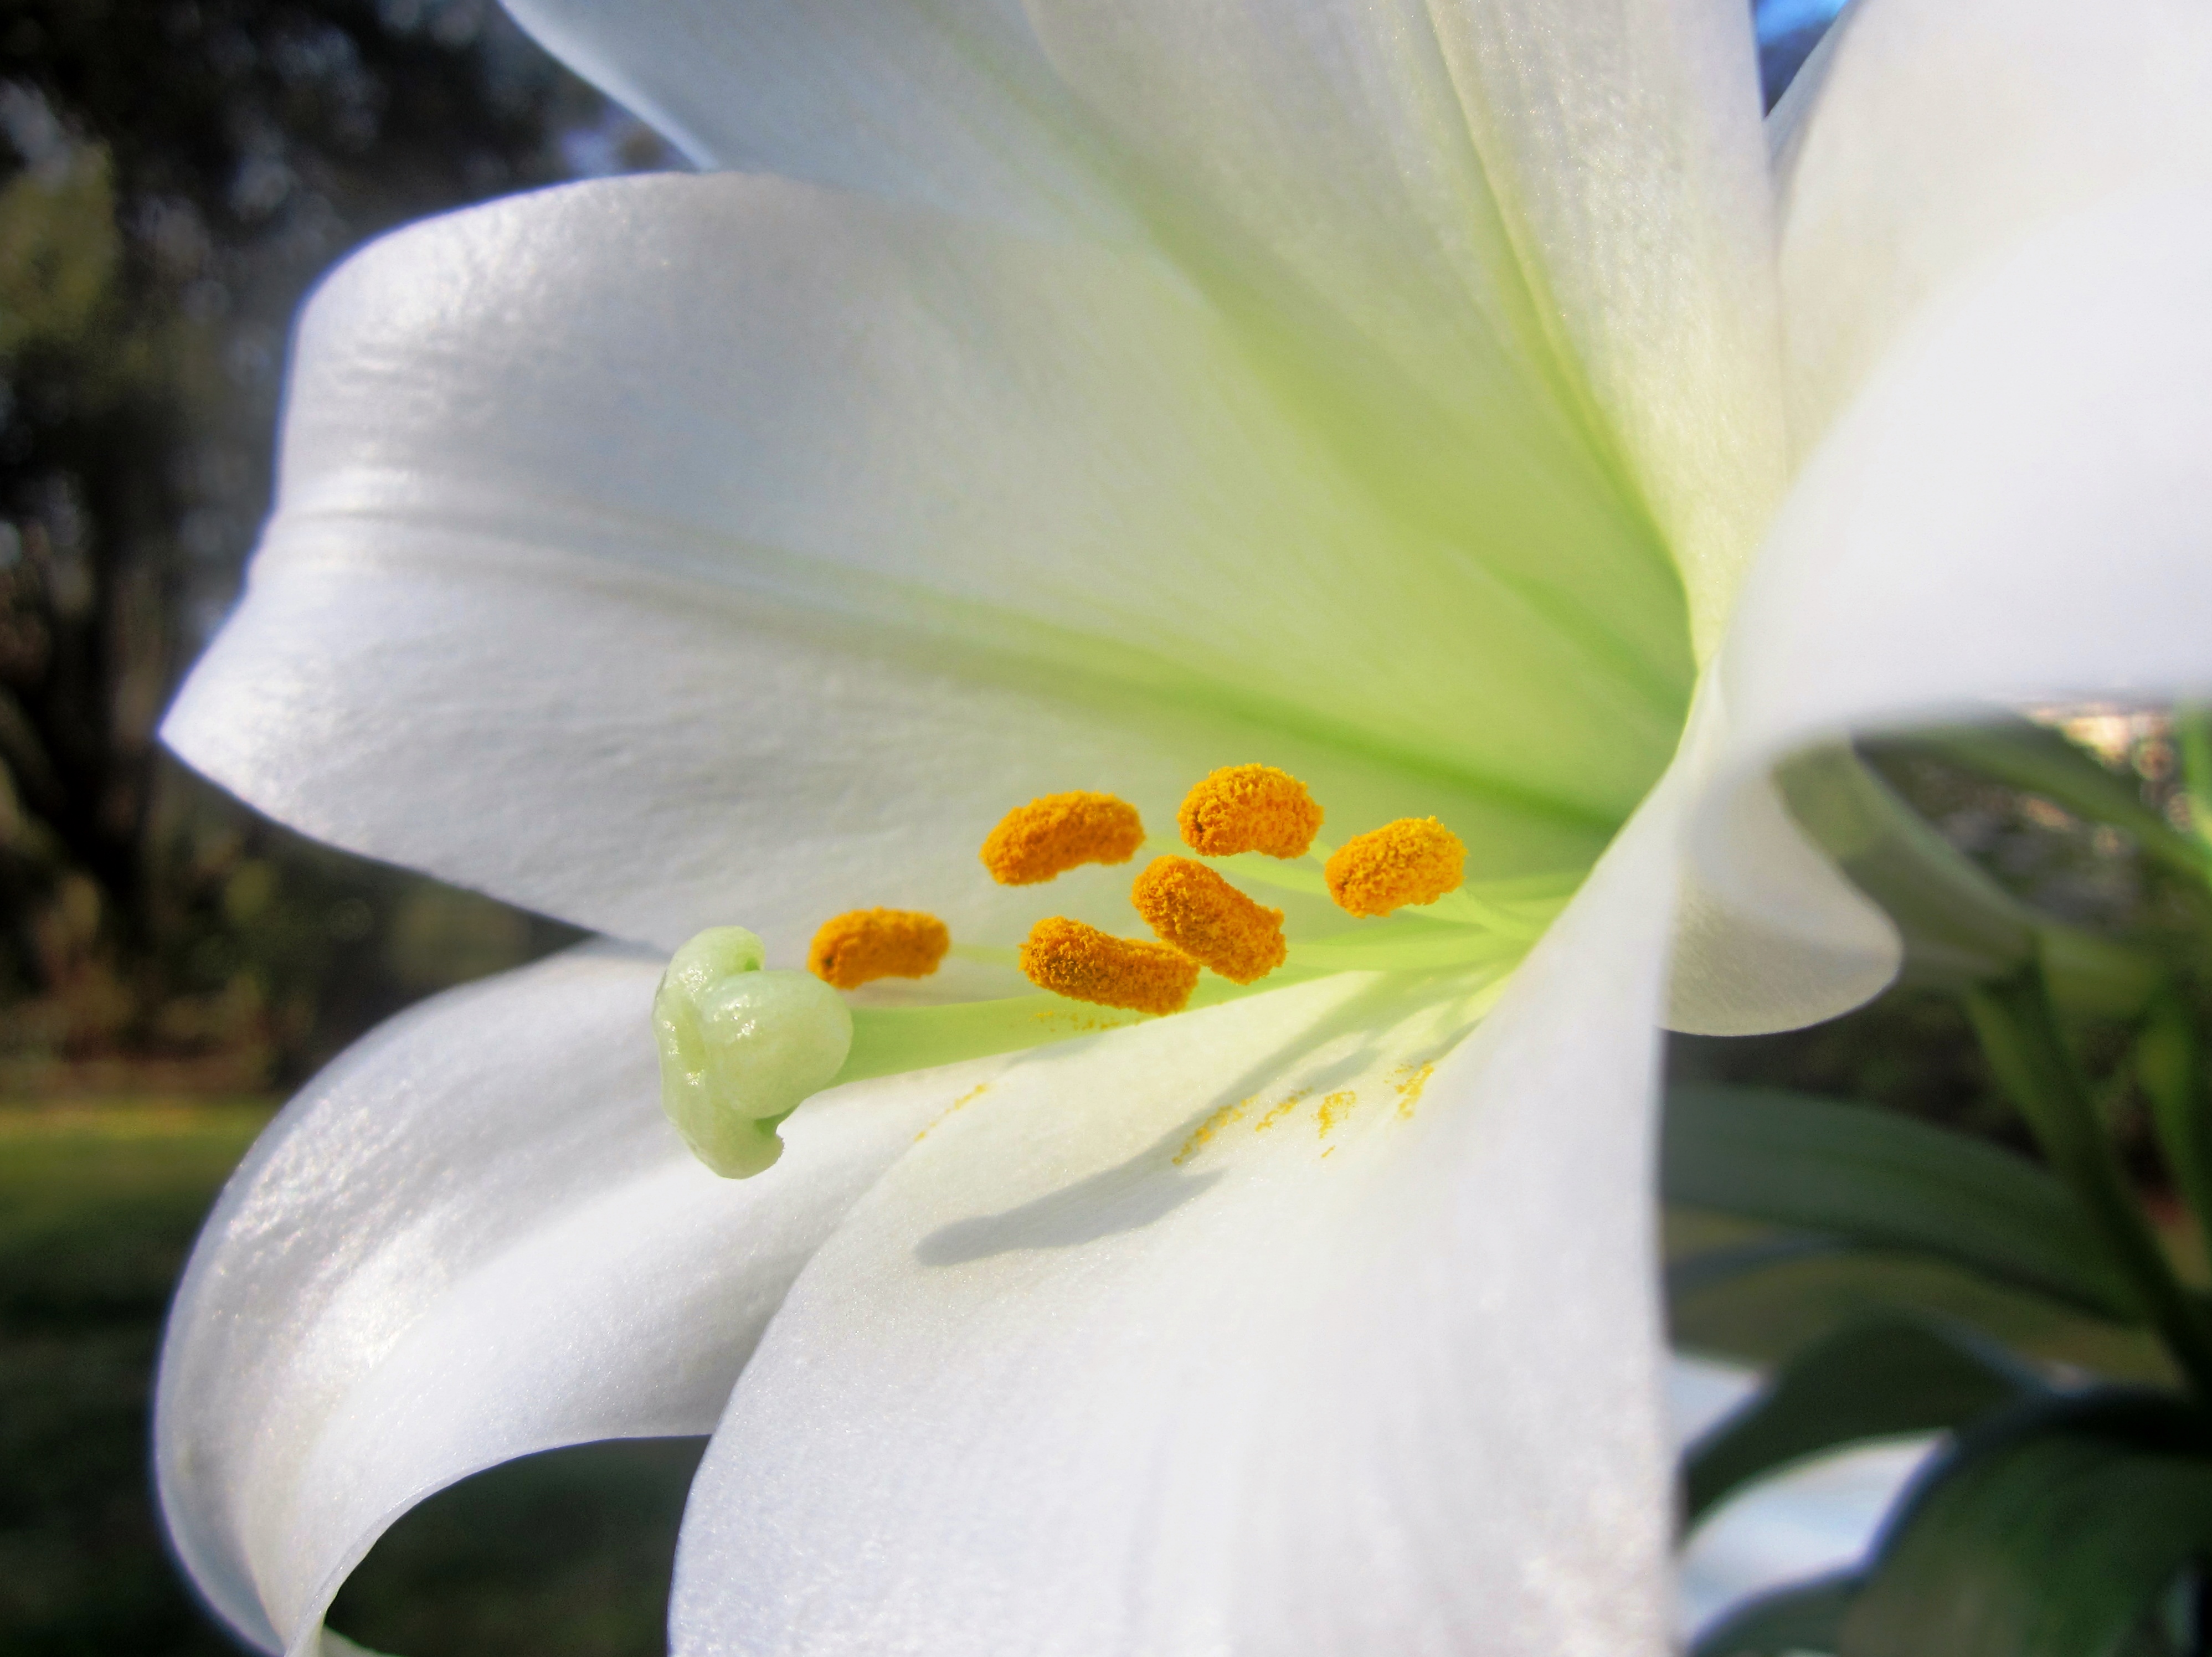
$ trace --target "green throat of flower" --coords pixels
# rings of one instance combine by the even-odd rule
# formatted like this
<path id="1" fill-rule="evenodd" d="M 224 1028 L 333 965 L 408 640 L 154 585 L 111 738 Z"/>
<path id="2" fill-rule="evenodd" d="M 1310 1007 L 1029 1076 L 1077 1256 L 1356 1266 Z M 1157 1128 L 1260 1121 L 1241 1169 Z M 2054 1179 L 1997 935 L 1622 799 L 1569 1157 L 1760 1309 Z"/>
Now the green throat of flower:
<path id="1" fill-rule="evenodd" d="M 1474 885 L 1465 881 L 1462 842 L 1436 818 L 1400 818 L 1329 848 L 1318 839 L 1325 814 L 1300 780 L 1264 765 L 1217 769 L 1190 791 L 1177 816 L 1185 855 L 1148 846 L 1138 810 L 1113 795 L 1085 791 L 1042 797 L 1007 813 L 981 847 L 981 864 L 1000 885 L 1039 885 L 1085 864 L 1125 865 L 1147 848 L 1157 853 L 1134 878 L 1130 898 L 1155 937 L 1121 938 L 1061 915 L 1040 918 L 1018 949 L 956 944 L 944 922 L 923 912 L 878 908 L 839 914 L 817 931 L 805 972 L 768 969 L 760 938 L 738 926 L 703 931 L 675 953 L 655 994 L 653 1014 L 665 1111 L 699 1160 L 722 1176 L 744 1178 L 769 1168 L 781 1153 L 779 1124 L 811 1095 L 842 1083 L 1044 1045 L 1334 973 L 1485 974 L 1500 984 L 1571 896 L 1583 871 Z M 840 993 L 881 979 L 928 977 L 948 955 L 1015 966 L 1044 993 L 923 1007 L 852 1007 Z M 1311 938 L 1290 936 L 1284 910 L 1260 903 L 1238 883 L 1327 898 L 1354 924 Z"/>

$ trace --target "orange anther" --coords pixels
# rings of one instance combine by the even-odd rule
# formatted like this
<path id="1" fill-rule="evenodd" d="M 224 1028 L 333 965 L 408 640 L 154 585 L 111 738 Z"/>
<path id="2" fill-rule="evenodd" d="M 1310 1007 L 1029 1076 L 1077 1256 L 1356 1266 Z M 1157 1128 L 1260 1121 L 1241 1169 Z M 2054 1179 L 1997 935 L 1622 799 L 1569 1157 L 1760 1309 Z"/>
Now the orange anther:
<path id="1" fill-rule="evenodd" d="M 1460 886 L 1463 877 L 1465 847 L 1459 838 L 1433 817 L 1400 819 L 1346 841 L 1328 860 L 1323 872 L 1331 895 L 1339 906 L 1356 916 L 1383 917 L 1402 906 L 1427 904 Z"/>
<path id="2" fill-rule="evenodd" d="M 1214 770 L 1191 790 L 1177 812 L 1184 843 L 1204 856 L 1224 856 L 1255 850 L 1280 859 L 1304 857 L 1323 822 L 1323 812 L 1301 781 L 1281 770 L 1256 763 Z"/>
<path id="3" fill-rule="evenodd" d="M 1007 813 L 985 840 L 980 855 L 994 879 L 1005 885 L 1024 885 L 1048 881 L 1068 870 L 1086 863 L 1118 864 L 1130 861 L 1143 841 L 1144 831 L 1136 809 L 1109 793 L 1079 791 L 1040 797 Z"/>
<path id="4" fill-rule="evenodd" d="M 809 971 L 837 988 L 849 990 L 883 977 L 921 978 L 935 973 L 951 944 L 946 924 L 928 913 L 878 907 L 846 913 L 823 923 L 813 938 L 808 957 Z"/>
<path id="5" fill-rule="evenodd" d="M 1207 866 L 1187 859 L 1164 856 L 1155 859 L 1136 879 L 1131 894 L 1133 903 L 1158 938 L 1232 981 L 1245 985 L 1263 977 L 1284 962 L 1286 949 L 1283 931 L 1284 911 L 1261 906 Z"/>
<path id="6" fill-rule="evenodd" d="M 1049 917 L 1036 921 L 1019 952 L 1020 969 L 1036 986 L 1072 999 L 1156 1014 L 1177 1012 L 1185 1005 L 1196 985 L 1198 962 L 1166 944 L 1118 938 L 1066 917 Z"/>

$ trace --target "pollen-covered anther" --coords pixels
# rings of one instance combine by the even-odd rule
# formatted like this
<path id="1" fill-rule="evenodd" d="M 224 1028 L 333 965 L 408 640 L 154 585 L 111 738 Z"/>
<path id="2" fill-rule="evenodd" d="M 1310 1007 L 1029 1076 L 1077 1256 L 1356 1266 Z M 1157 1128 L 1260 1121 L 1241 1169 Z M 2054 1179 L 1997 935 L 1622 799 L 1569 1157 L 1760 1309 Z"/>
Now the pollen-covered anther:
<path id="1" fill-rule="evenodd" d="M 1045 882 L 1088 862 L 1111 865 L 1129 862 L 1143 842 L 1144 830 L 1137 809 L 1112 794 L 1087 790 L 1042 796 L 1007 813 L 985 839 L 979 855 L 994 880 L 1005 885 L 1024 885 Z"/>
<path id="2" fill-rule="evenodd" d="M 849 990 L 885 977 L 919 978 L 935 974 L 950 946 L 950 932 L 944 921 L 925 912 L 877 907 L 845 913 L 823 923 L 815 934 L 809 950 L 807 968 L 817 977 L 837 988 Z"/>
<path id="3" fill-rule="evenodd" d="M 1205 856 L 1227 856 L 1250 850 L 1285 859 L 1305 856 L 1322 823 L 1324 814 L 1303 782 L 1279 769 L 1260 763 L 1217 768 L 1190 790 L 1178 811 L 1178 822 L 1185 845 Z"/>
<path id="4" fill-rule="evenodd" d="M 1164 856 L 1155 859 L 1138 877 L 1131 894 L 1133 904 L 1159 938 L 1234 982 L 1246 985 L 1263 977 L 1285 962 L 1284 911 L 1259 904 L 1212 869 L 1188 859 Z"/>
<path id="5" fill-rule="evenodd" d="M 1038 987 L 1075 1000 L 1155 1014 L 1173 1013 L 1185 1006 L 1196 984 L 1200 963 L 1166 944 L 1117 937 L 1068 918 L 1048 917 L 1036 921 L 1019 951 L 1020 969 Z"/>
<path id="6" fill-rule="evenodd" d="M 1463 843 L 1437 818 L 1402 818 L 1349 840 L 1329 857 L 1323 871 L 1331 896 L 1341 908 L 1358 916 L 1382 917 L 1401 907 L 1428 904 L 1456 889 L 1462 882 L 1466 853 Z"/>

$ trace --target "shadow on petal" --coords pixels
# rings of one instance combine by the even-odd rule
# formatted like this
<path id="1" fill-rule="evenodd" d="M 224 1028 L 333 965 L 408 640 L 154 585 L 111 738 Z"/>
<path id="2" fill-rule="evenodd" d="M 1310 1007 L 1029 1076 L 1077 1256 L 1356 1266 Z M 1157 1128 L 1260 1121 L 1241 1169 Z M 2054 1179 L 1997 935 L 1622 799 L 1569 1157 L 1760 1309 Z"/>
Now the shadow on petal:
<path id="1" fill-rule="evenodd" d="M 975 1217 L 940 1228 L 917 1244 L 915 1258 L 924 1266 L 949 1267 L 1017 1250 L 1072 1247 L 1148 1226 L 1201 1193 L 1222 1176 L 1218 1170 L 1188 1176 L 1171 1170 L 1165 1181 L 1158 1178 L 1163 1154 L 1158 1144 L 1121 1164 L 1047 1195 L 1000 1213 Z"/>

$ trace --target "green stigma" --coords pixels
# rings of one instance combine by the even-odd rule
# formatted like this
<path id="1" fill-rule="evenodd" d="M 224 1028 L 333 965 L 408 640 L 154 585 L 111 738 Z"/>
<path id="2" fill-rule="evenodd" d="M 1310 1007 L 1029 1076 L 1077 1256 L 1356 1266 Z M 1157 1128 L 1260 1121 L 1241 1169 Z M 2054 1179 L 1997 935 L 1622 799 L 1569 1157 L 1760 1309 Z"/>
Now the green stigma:
<path id="1" fill-rule="evenodd" d="M 776 1126 L 806 1098 L 830 1083 L 844 1063 L 854 1038 L 852 1016 L 832 987 L 804 972 L 764 969 L 762 940 L 741 927 L 717 927 L 697 935 L 675 952 L 655 993 L 653 1017 L 659 1054 L 663 1109 L 696 1156 L 718 1175 L 744 1179 L 769 1168 L 783 1150 Z"/>

